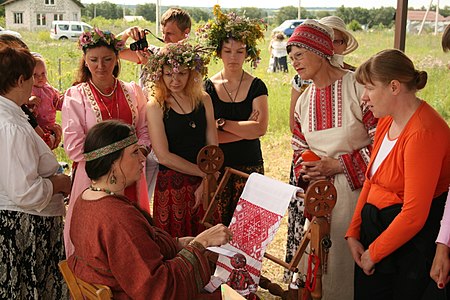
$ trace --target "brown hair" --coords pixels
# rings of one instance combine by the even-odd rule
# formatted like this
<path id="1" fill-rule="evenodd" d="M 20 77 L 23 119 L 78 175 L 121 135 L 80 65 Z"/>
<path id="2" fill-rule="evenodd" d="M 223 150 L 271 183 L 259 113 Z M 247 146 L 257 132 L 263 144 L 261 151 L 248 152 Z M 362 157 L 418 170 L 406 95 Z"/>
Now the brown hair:
<path id="1" fill-rule="evenodd" d="M 187 11 L 184 10 L 180 8 L 172 7 L 167 10 L 161 17 L 160 25 L 164 26 L 169 22 L 170 22 L 174 21 L 179 29 L 184 32 L 187 29 L 191 30 L 191 18 Z"/>
<path id="2" fill-rule="evenodd" d="M 202 102 L 202 98 L 206 93 L 203 89 L 202 75 L 195 70 L 189 70 L 189 77 L 184 90 L 185 93 L 191 101 L 192 107 L 197 108 Z M 163 79 L 164 75 L 161 75 L 159 80 L 155 82 L 153 87 L 154 95 L 154 100 L 157 101 L 162 108 L 165 114 L 169 108 L 167 104 L 167 100 L 170 96 L 170 91 L 165 84 Z"/>
<path id="3" fill-rule="evenodd" d="M 19 48 L 20 47 L 27 49 L 29 49 L 28 47 L 21 39 L 9 34 L 2 34 L 4 35 L 0 35 L 0 43 L 4 43 L 13 47 Z"/>
<path id="4" fill-rule="evenodd" d="M 0 95 L 4 95 L 11 91 L 17 84 L 21 75 L 25 80 L 29 80 L 33 75 L 36 62 L 34 58 L 31 54 L 28 49 L 13 43 L 0 42 Z"/>
<path id="5" fill-rule="evenodd" d="M 357 68 L 355 75 L 357 81 L 361 84 L 365 84 L 369 83 L 374 84 L 374 80 L 388 85 L 392 80 L 397 80 L 401 83 L 405 84 L 409 90 L 419 90 L 425 87 L 427 80 L 427 73 L 424 71 L 420 71 L 416 70 L 413 63 L 402 51 L 395 49 L 388 49 L 377 53 Z"/>
<path id="6" fill-rule="evenodd" d="M 129 136 L 134 130 L 131 126 L 119 120 L 106 120 L 108 121 L 103 121 L 96 124 L 87 132 L 86 138 L 84 144 L 84 153 L 87 153 L 96 150 L 124 139 Z M 113 163 L 121 157 L 124 149 L 122 149 L 109 154 L 90 161 L 86 161 L 85 169 L 88 176 L 91 180 L 96 180 L 109 173 L 112 167 Z"/>
<path id="7" fill-rule="evenodd" d="M 88 68 L 86 64 L 85 57 L 86 55 L 85 52 L 79 62 L 76 78 L 74 83 L 72 84 L 75 85 L 84 82 L 86 82 L 93 77 L 92 76 L 92 75 Z M 120 61 L 118 58 L 118 53 L 110 48 L 111 47 L 107 47 L 112 50 L 116 56 L 117 63 L 113 70 L 113 75 L 116 79 L 119 76 L 120 72 Z M 99 45 L 99 46 L 88 48 L 91 49 L 104 46 L 105 45 Z"/>
<path id="8" fill-rule="evenodd" d="M 450 50 L 450 23 L 446 28 L 443 34 L 442 39 L 442 47 L 445 53 L 446 52 Z"/>

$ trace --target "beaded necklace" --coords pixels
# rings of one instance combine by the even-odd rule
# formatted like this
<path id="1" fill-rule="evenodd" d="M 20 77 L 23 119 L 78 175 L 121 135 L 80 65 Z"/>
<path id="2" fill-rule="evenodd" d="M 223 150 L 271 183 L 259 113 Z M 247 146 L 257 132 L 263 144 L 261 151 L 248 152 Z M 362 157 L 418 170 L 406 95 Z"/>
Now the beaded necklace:
<path id="1" fill-rule="evenodd" d="M 104 192 L 107 194 L 114 196 L 115 196 L 117 195 L 113 192 L 107 189 L 98 187 L 95 187 L 91 185 L 90 184 L 89 188 L 91 191 Z"/>

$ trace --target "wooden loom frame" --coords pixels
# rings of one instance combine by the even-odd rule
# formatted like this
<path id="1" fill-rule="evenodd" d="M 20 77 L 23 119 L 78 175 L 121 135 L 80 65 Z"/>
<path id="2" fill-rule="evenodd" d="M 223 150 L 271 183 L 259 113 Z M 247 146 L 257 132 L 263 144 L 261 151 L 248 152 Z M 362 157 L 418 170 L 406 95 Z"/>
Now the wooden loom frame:
<path id="1" fill-rule="evenodd" d="M 322 242 L 324 238 L 329 238 L 330 230 L 330 225 L 327 216 L 331 211 L 335 204 L 336 198 L 336 190 L 331 182 L 323 180 L 310 185 L 305 194 L 305 207 L 313 216 L 310 226 L 304 235 L 300 244 L 291 262 L 288 263 L 266 252 L 264 257 L 292 272 L 298 272 L 298 265 L 309 243 L 311 251 L 317 254 L 321 254 L 324 250 Z M 248 179 L 249 174 L 240 171 L 232 168 L 226 167 L 225 172 L 217 188 L 212 197 L 201 223 L 208 227 L 214 226 L 210 222 L 213 214 L 216 210 L 218 205 L 216 198 L 223 190 L 228 182 L 231 175 L 236 175 Z M 330 194 L 326 197 L 331 199 L 331 204 L 324 204 L 328 207 L 323 207 L 324 201 L 320 207 L 308 204 L 306 200 L 310 200 L 309 195 L 319 196 L 316 189 L 326 186 L 332 188 Z M 316 282 L 315 287 L 310 295 L 313 300 L 321 299 L 322 295 L 322 284 L 321 280 L 322 272 L 322 263 L 319 261 L 316 277 Z M 278 293 L 278 296 L 282 296 L 285 299 L 304 299 L 303 293 L 298 293 L 298 296 L 286 296 L 285 292 L 283 296 Z M 277 286 L 276 291 L 282 291 L 281 287 Z M 304 288 L 304 293 L 308 291 Z"/>

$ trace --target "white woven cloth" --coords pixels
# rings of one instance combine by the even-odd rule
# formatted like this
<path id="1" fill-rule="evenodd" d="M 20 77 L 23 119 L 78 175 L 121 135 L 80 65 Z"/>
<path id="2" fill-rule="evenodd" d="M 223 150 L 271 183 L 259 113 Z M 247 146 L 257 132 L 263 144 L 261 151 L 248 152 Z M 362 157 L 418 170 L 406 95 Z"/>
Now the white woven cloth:
<path id="1" fill-rule="evenodd" d="M 295 197 L 297 192 L 303 192 L 302 189 L 270 178 L 253 172 L 248 179 L 238 203 L 229 227 L 233 235 L 233 240 L 228 244 L 221 247 L 232 252 L 243 254 L 246 258 L 246 267 L 239 269 L 242 272 L 248 272 L 251 276 L 255 285 L 258 285 L 262 265 L 262 261 L 266 248 L 273 239 L 279 227 L 281 220 L 285 213 L 292 198 Z M 223 255 L 219 255 L 216 271 L 210 282 L 205 288 L 207 291 L 213 291 L 221 284 L 227 281 L 235 268 L 231 264 L 231 257 Z M 241 291 L 244 296 L 248 291 Z"/>

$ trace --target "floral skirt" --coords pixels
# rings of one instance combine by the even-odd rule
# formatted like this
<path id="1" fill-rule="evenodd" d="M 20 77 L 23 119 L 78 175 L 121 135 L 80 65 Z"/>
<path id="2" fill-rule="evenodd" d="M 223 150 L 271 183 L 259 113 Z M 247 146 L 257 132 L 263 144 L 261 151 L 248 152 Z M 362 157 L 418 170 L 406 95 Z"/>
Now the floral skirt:
<path id="1" fill-rule="evenodd" d="M 188 175 L 169 169 L 164 170 L 160 170 L 157 177 L 154 195 L 153 210 L 153 218 L 156 226 L 166 231 L 174 237 L 195 236 L 207 228 L 200 223 L 205 213 L 202 204 L 194 210 L 192 209 L 195 204 L 195 197 L 194 193 L 201 183 L 202 178 L 195 176 Z"/>
<path id="2" fill-rule="evenodd" d="M 65 259 L 63 240 L 63 217 L 43 217 L 15 211 L 0 210 L 0 299 L 69 299 L 69 293 L 61 273 L 58 268 L 58 262 Z"/>
<path id="3" fill-rule="evenodd" d="M 247 178 L 240 177 L 232 173 L 227 183 L 221 194 L 217 195 L 218 204 L 218 208 L 222 222 L 224 225 L 228 226 L 230 222 L 237 204 L 243 191 Z M 263 164 L 255 166 L 229 166 L 232 168 L 248 174 L 257 173 L 264 174 L 264 168 Z M 224 172 L 220 175 L 223 176 Z M 221 180 L 221 177 L 218 179 Z"/>

